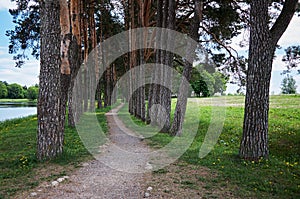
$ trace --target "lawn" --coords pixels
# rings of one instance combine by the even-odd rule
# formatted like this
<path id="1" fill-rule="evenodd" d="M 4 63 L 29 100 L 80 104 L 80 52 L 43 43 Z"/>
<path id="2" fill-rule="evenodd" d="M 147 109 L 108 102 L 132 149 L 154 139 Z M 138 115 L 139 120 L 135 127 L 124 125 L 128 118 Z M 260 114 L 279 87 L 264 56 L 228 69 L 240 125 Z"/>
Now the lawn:
<path id="1" fill-rule="evenodd" d="M 71 170 L 72 170 L 79 166 L 81 162 L 91 159 L 93 158 L 88 152 L 82 143 L 75 128 L 66 127 L 65 134 L 64 153 L 58 158 L 56 160 L 44 162 L 38 162 L 35 155 L 36 150 L 37 116 L 31 116 L 24 118 L 11 120 L 0 122 L 0 198 L 8 198 L 12 197 L 17 193 L 34 187 L 44 181 L 48 181 L 69 174 Z M 110 110 L 110 106 L 108 108 L 97 110 L 97 117 L 102 128 L 106 133 L 108 130 L 105 116 L 104 114 Z"/>
<path id="2" fill-rule="evenodd" d="M 195 131 L 195 126 L 198 126 L 194 141 L 176 163 L 178 165 L 186 165 L 185 168 L 200 168 L 204 167 L 209 169 L 212 173 L 216 173 L 215 178 L 205 178 L 198 176 L 198 182 L 190 180 L 193 178 L 188 178 L 189 186 L 181 183 L 185 180 L 176 180 L 187 189 L 199 189 L 198 185 L 205 182 L 205 187 L 210 193 L 214 189 L 219 190 L 226 189 L 233 194 L 233 197 L 244 198 L 300 198 L 300 121 L 300 95 L 289 95 L 285 96 L 271 96 L 270 102 L 269 131 L 269 141 L 270 157 L 266 160 L 261 159 L 258 163 L 241 160 L 238 156 L 239 145 L 242 134 L 243 112 L 244 96 L 235 96 L 197 99 L 193 98 L 189 100 L 189 111 L 186 116 L 184 134 L 182 140 L 188 134 Z M 210 124 L 212 115 L 212 110 L 220 110 L 222 109 L 226 111 L 225 120 L 219 139 L 211 152 L 203 158 L 199 158 L 199 150 Z M 130 117 L 126 112 L 126 107 L 120 112 L 120 116 L 126 125 L 130 128 L 138 130 L 142 127 L 146 136 L 148 136 L 147 142 L 155 149 L 162 147 L 171 142 L 174 138 L 162 133 L 153 133 L 153 129 L 147 127 L 139 121 Z M 169 168 L 162 172 L 156 172 L 152 175 L 165 175 Z M 148 129 L 154 135 L 149 137 Z M 175 105 L 175 99 L 172 103 L 173 110 Z M 195 121 L 199 121 L 199 126 L 195 125 Z M 213 106 L 213 104 L 218 104 L 218 106 Z M 186 169 L 186 173 L 190 172 Z"/>
<path id="3" fill-rule="evenodd" d="M 6 102 L 12 102 L 17 103 L 32 102 L 38 102 L 35 100 L 21 99 L 0 99 L 0 103 L 3 102 L 1 103 Z"/>

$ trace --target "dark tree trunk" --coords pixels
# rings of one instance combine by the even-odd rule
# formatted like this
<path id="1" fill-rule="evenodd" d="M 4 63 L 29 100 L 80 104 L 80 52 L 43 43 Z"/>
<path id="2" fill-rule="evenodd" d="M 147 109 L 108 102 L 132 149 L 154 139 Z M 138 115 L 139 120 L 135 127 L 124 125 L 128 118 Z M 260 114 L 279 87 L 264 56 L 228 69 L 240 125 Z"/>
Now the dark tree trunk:
<path id="1" fill-rule="evenodd" d="M 67 92 L 68 92 L 68 125 L 71 127 L 75 127 L 75 123 L 77 122 L 75 118 L 75 112 L 78 112 L 79 107 L 73 105 L 73 103 L 77 103 L 73 101 L 73 91 L 75 84 L 75 80 L 80 68 L 81 61 L 80 58 L 80 51 L 78 43 L 76 37 L 73 37 L 70 47 L 70 57 L 71 75 L 71 79 L 69 89 Z"/>
<path id="2" fill-rule="evenodd" d="M 297 0 L 289 0 L 285 2 L 282 12 L 273 26 L 270 31 L 268 24 L 268 1 L 253 0 L 251 2 L 250 21 L 251 25 L 250 34 L 249 61 L 247 75 L 246 95 L 245 104 L 243 135 L 240 146 L 240 151 L 239 153 L 242 158 L 252 160 L 257 160 L 262 157 L 267 158 L 269 153 L 268 148 L 268 123 L 269 101 L 269 90 L 274 52 L 278 41 L 286 29 L 296 9 Z"/>
<path id="3" fill-rule="evenodd" d="M 170 119 L 171 113 L 171 92 L 172 83 L 171 78 L 172 80 L 172 74 L 171 74 L 169 69 L 165 68 L 163 72 L 163 79 L 164 84 L 162 88 L 161 87 L 162 93 L 162 100 L 161 98 L 162 105 L 165 109 L 165 116 L 164 120 L 165 122 L 162 129 L 160 130 L 163 132 L 169 132 L 171 124 L 171 117 Z M 175 20 L 175 14 L 176 4 L 175 0 L 168 0 L 168 6 L 166 4 L 166 7 L 168 7 L 168 12 L 167 27 L 169 29 L 174 30 L 176 21 Z M 165 51 L 165 53 L 164 64 L 171 68 L 173 68 L 173 54 L 174 53 Z M 172 35 L 168 35 L 167 41 L 168 49 L 173 49 L 174 45 L 174 43 L 172 40 Z M 160 118 L 161 121 L 164 118 Z"/>
<path id="4" fill-rule="evenodd" d="M 68 100 L 68 96 L 71 80 L 71 75 L 69 74 L 61 74 L 61 78 L 60 83 L 61 88 L 60 105 L 60 112 L 61 120 L 60 118 L 61 127 L 61 131 L 64 132 L 65 123 L 66 117 L 67 104 Z"/>
<path id="5" fill-rule="evenodd" d="M 58 0 L 49 0 L 47 1 L 40 1 L 41 32 L 40 78 L 39 83 L 40 87 L 39 91 L 38 112 L 37 152 L 37 158 L 40 160 L 54 158 L 63 152 L 63 133 L 61 128 L 60 103 L 61 88 L 60 85 L 60 63 L 61 65 L 60 56 L 60 49 L 61 45 L 60 40 L 60 8 Z"/>
<path id="6" fill-rule="evenodd" d="M 97 103 L 97 107 L 98 109 L 102 108 L 102 85 L 101 87 L 102 83 L 101 85 L 101 79 L 100 79 L 97 85 L 96 95 Z"/>
<path id="7" fill-rule="evenodd" d="M 180 136 L 182 133 L 182 128 L 184 120 L 184 118 L 186 110 L 189 85 L 188 81 L 190 80 L 191 76 L 192 68 L 192 64 L 187 61 L 185 61 L 184 66 L 183 76 L 186 79 L 182 78 L 180 86 L 178 93 L 178 97 L 175 110 L 173 122 L 170 131 L 171 134 L 175 136 Z M 199 0 L 195 0 L 194 12 L 194 16 L 192 24 L 191 24 L 189 36 L 196 41 L 199 39 L 199 33 L 198 33 L 200 25 L 200 21 L 202 20 L 203 2 L 204 1 Z M 197 46 L 195 45 L 196 43 L 194 44 L 188 44 L 187 48 L 186 57 L 187 55 L 187 60 L 193 60 L 195 56 L 195 51 Z"/>
<path id="8" fill-rule="evenodd" d="M 150 86 L 148 98 L 147 116 L 146 120 L 148 124 L 151 123 L 156 126 L 158 120 L 157 118 L 157 114 L 158 110 L 151 107 L 154 105 L 159 103 L 160 99 L 160 88 L 161 88 L 159 84 L 151 84 Z M 161 64 L 161 50 L 159 50 L 161 43 L 161 31 L 157 29 L 156 34 L 156 42 L 155 63 L 157 64 L 155 68 L 155 71 L 152 71 L 152 77 L 154 82 L 158 82 L 161 77 L 160 62 Z M 160 28 L 162 27 L 163 15 L 163 0 L 157 0 L 157 8 L 156 23 L 156 27 Z M 152 114 L 152 121 L 151 119 L 151 115 Z M 149 112 L 152 110 L 152 113 Z"/>
<path id="9" fill-rule="evenodd" d="M 88 99 L 89 95 L 88 97 L 89 89 L 88 91 L 89 87 L 89 82 L 88 75 L 89 71 L 88 66 L 85 66 L 83 74 L 83 86 L 82 84 L 83 88 L 83 110 L 84 112 L 88 111 L 89 97 Z"/>

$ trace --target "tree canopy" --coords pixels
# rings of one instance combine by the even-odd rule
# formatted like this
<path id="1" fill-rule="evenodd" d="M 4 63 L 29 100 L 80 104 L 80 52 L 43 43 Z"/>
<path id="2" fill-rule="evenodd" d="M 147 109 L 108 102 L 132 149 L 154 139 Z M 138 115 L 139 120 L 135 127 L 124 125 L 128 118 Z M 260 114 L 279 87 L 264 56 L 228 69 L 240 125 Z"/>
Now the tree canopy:
<path id="1" fill-rule="evenodd" d="M 281 86 L 282 86 L 281 88 L 282 94 L 295 94 L 296 92 L 297 87 L 295 79 L 292 76 L 288 75 L 282 80 Z"/>

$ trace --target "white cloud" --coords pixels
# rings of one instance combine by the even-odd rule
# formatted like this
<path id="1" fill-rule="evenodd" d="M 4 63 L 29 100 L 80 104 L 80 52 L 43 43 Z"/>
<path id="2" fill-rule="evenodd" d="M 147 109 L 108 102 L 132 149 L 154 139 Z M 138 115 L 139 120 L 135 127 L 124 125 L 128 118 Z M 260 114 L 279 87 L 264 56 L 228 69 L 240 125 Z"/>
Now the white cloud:
<path id="1" fill-rule="evenodd" d="M 11 0 L 1 0 L 0 5 L 0 12 L 2 10 L 15 9 L 16 7 L 16 6 L 15 2 L 11 2 Z"/>
<path id="2" fill-rule="evenodd" d="M 6 81 L 9 83 L 17 83 L 21 85 L 23 85 L 30 86 L 35 84 L 38 83 L 39 65 L 39 61 L 35 60 L 26 61 L 25 65 L 20 68 L 16 68 L 15 66 L 15 62 L 12 58 L 12 55 L 6 54 L 8 53 L 2 54 L 0 52 L 0 81 Z M 0 47 L 0 51 L 7 52 L 7 48 L 5 47 Z"/>
<path id="3" fill-rule="evenodd" d="M 287 69 L 286 65 L 282 60 L 283 55 L 279 54 L 280 55 L 277 55 L 275 59 L 273 61 L 273 66 L 272 71 L 278 71 L 282 72 L 284 72 L 282 71 Z"/>
<path id="4" fill-rule="evenodd" d="M 285 46 L 286 47 L 292 45 L 300 45 L 300 39 L 299 35 L 300 29 L 299 23 L 300 25 L 300 17 L 296 16 L 294 16 L 286 31 L 283 35 L 279 42 L 278 41 L 279 45 Z"/>

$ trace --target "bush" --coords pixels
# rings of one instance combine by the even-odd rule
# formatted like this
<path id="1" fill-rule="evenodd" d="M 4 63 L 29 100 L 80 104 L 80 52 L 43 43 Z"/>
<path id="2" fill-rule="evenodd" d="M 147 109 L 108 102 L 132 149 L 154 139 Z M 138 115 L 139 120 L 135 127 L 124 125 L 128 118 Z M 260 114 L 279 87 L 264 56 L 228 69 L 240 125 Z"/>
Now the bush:
<path id="1" fill-rule="evenodd" d="M 24 91 L 21 85 L 14 83 L 12 84 L 11 84 L 7 86 L 8 92 L 8 98 L 13 99 L 23 99 L 24 97 Z"/>
<path id="2" fill-rule="evenodd" d="M 38 98 L 38 89 L 39 91 L 38 87 L 34 86 L 32 86 L 28 88 L 27 91 L 27 99 L 32 100 L 34 100 Z"/>

